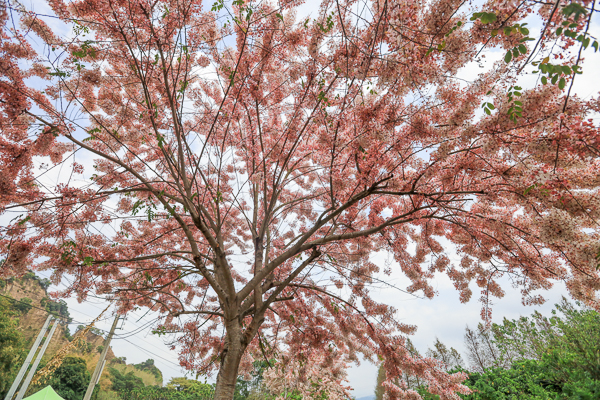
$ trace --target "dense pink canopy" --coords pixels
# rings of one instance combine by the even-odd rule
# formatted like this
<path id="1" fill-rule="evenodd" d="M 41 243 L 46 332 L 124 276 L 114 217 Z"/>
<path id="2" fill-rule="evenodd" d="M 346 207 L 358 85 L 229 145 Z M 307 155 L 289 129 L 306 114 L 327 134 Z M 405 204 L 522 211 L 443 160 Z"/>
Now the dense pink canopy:
<path id="1" fill-rule="evenodd" d="M 433 392 L 449 399 L 462 390 L 463 374 L 448 375 L 434 359 L 412 357 L 405 347 L 405 337 L 415 329 L 396 320 L 393 308 L 372 300 L 369 286 L 391 272 L 372 260 L 376 252 L 388 252 L 411 283 L 405 290 L 431 297 L 436 293 L 429 283 L 437 272 L 451 277 L 463 301 L 470 300 L 474 282 L 481 294 L 484 318 L 489 317 L 488 298 L 504 294 L 498 280 L 509 274 L 521 288 L 525 304 L 543 301 L 535 291 L 564 280 L 572 296 L 598 309 L 599 133 L 593 118 L 600 106 L 597 95 L 583 101 L 569 92 L 589 36 L 592 1 L 550 3 L 491 1 L 474 10 L 459 1 L 324 1 L 309 19 L 299 18 L 298 1 L 216 3 L 210 7 L 198 0 L 47 0 L 55 16 L 44 17 L 12 1 L 0 4 L 0 190 L 2 277 L 23 274 L 27 268 L 51 271 L 55 283 L 66 277 L 73 283 L 64 295 L 102 294 L 117 300 L 122 313 L 142 305 L 165 315 L 157 332 L 178 332 L 181 365 L 202 373 L 218 368 L 217 399 L 231 399 L 235 377 L 256 359 L 278 358 L 278 367 L 269 373 L 275 388 L 294 369 L 307 396 L 315 369 L 328 371 L 323 384 L 333 398 L 345 396 L 344 368 L 361 354 L 371 361 L 384 360 L 390 397 L 419 398 L 396 379 L 404 372 L 424 376 Z M 458 72 L 493 47 L 508 55 L 480 75 L 458 80 Z M 543 80 L 524 90 L 514 85 L 534 61 Z M 543 35 L 531 39 L 523 21 L 534 16 L 544 24 Z"/>

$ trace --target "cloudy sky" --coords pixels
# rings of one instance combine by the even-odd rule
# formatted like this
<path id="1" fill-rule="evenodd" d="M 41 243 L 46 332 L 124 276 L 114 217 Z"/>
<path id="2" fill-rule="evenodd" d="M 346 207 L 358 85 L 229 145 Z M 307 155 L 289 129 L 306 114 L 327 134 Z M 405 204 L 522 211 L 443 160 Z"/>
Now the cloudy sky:
<path id="1" fill-rule="evenodd" d="M 480 320 L 480 310 L 481 304 L 477 302 L 478 295 L 477 288 L 472 288 L 474 292 L 473 300 L 466 304 L 460 304 L 458 294 L 449 279 L 445 275 L 437 274 L 434 286 L 437 291 L 437 296 L 431 300 L 415 298 L 389 286 L 383 285 L 371 289 L 375 299 L 392 305 L 398 310 L 397 316 L 402 322 L 417 325 L 418 329 L 412 340 L 418 349 L 424 353 L 437 337 L 447 345 L 455 348 L 464 353 L 463 337 L 466 324 L 475 327 Z M 156 319 L 156 315 L 146 314 L 144 309 L 128 314 L 127 319 L 119 324 L 119 329 L 112 344 L 114 352 L 119 356 L 126 356 L 128 363 L 138 363 L 152 357 L 164 375 L 166 382 L 172 377 L 185 375 L 185 371 L 179 367 L 176 352 L 170 350 L 161 338 L 151 334 L 152 324 Z M 507 280 L 505 287 L 506 293 L 505 297 L 494 301 L 493 310 L 493 322 L 500 322 L 503 317 L 516 318 L 521 315 L 527 315 L 537 310 L 547 315 L 563 295 L 568 295 L 563 283 L 557 283 L 553 289 L 542 294 L 548 300 L 545 305 L 534 307 L 526 307 L 521 304 L 521 295 L 518 289 L 512 288 Z M 596 71 L 600 70 L 600 55 L 590 50 L 585 52 L 584 74 L 577 77 L 574 87 L 574 92 L 584 99 L 596 95 L 600 90 L 600 80 Z M 377 366 L 367 363 L 353 367 L 349 370 L 349 384 L 354 387 L 354 396 L 359 397 L 372 395 L 376 378 Z M 90 322 L 107 306 L 103 299 L 92 298 L 81 304 L 74 299 L 67 300 L 72 317 L 79 322 Z M 472 62 L 459 73 L 461 78 L 470 79 L 489 68 L 492 63 L 504 56 L 502 51 L 487 52 L 483 68 Z M 384 279 L 390 284 L 401 288 L 406 287 L 407 281 L 399 271 Z M 39 13 L 51 13 L 42 0 L 31 0 L 23 4 Z M 301 8 L 299 19 L 315 11 L 317 2 L 309 2 Z M 101 329 L 109 330 L 112 320 L 110 314 L 96 325 Z M 591 34 L 600 38 L 600 20 L 596 12 L 595 22 Z M 379 263 L 385 262 L 387 255 L 378 253 L 372 258 Z M 533 84 L 533 76 L 523 76 L 523 86 Z M 536 37 L 535 28 L 539 31 L 540 27 L 532 18 L 532 36 Z M 47 21 L 54 24 L 52 20 Z"/>

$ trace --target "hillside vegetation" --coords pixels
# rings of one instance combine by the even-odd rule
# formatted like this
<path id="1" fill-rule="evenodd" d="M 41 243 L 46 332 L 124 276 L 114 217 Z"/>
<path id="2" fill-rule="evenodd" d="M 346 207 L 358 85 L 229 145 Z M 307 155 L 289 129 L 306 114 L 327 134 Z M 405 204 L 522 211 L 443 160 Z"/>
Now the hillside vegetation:
<path id="1" fill-rule="evenodd" d="M 46 291 L 51 283 L 46 279 L 41 279 L 31 272 L 20 279 L 0 280 L 0 332 L 0 398 L 4 398 L 34 341 L 49 313 L 63 317 L 65 323 L 57 329 L 40 364 L 39 370 L 61 349 L 69 344 L 73 338 L 67 326 L 73 326 L 66 303 L 62 301 L 55 302 L 50 299 Z M 163 386 L 162 374 L 154 364 L 153 360 L 148 360 L 136 366 L 125 364 L 124 357 L 116 357 L 110 348 L 107 353 L 107 364 L 99 382 L 99 393 L 112 391 L 114 376 L 109 372 L 113 369 L 123 374 L 131 374 L 141 380 L 145 386 Z M 76 371 L 87 383 L 98 362 L 105 340 L 100 330 L 93 329 L 83 338 L 83 345 L 68 354 L 65 363 L 69 365 L 65 370 Z M 65 387 L 65 394 L 56 389 L 61 385 L 56 379 L 52 378 L 42 385 L 30 387 L 27 394 L 32 394 L 49 382 L 66 400 L 79 400 L 82 396 Z"/>

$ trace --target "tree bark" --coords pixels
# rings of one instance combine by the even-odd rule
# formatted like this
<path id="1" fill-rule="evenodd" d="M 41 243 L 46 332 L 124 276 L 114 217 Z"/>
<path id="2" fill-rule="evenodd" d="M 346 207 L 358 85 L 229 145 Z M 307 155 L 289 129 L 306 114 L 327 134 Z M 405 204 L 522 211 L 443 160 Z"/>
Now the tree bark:
<path id="1" fill-rule="evenodd" d="M 243 336 L 241 329 L 239 326 L 228 327 L 226 335 L 225 346 L 221 356 L 221 365 L 217 376 L 214 400 L 232 400 L 234 395 L 240 362 L 246 346 L 243 342 Z"/>

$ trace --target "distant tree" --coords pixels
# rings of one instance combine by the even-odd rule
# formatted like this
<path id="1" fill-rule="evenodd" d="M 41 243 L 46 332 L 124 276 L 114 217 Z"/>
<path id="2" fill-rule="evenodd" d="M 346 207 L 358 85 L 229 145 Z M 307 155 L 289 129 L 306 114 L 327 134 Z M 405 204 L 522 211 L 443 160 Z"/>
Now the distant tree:
<path id="1" fill-rule="evenodd" d="M 17 301 L 14 301 L 14 303 L 13 307 L 17 310 L 24 314 L 28 313 L 31 310 L 32 306 L 32 299 L 25 297 Z"/>
<path id="2" fill-rule="evenodd" d="M 385 390 L 382 385 L 385 379 L 385 370 L 381 364 L 378 369 L 378 371 L 374 396 L 375 394 L 375 400 L 383 400 L 383 396 L 385 392 Z"/>
<path id="3" fill-rule="evenodd" d="M 91 379 L 91 375 L 87 368 L 85 360 L 78 357 L 65 357 L 61 365 L 56 370 L 48 382 L 48 383 L 56 392 L 58 394 L 66 400 L 81 400 L 85 393 Z"/>
<path id="4" fill-rule="evenodd" d="M 112 359 L 111 359 L 110 363 L 113 364 L 126 364 L 126 360 L 127 358 L 123 356 L 119 357 L 116 357 Z"/>
<path id="5" fill-rule="evenodd" d="M 572 382 L 582 382 L 588 380 L 600 382 L 600 315 L 597 311 L 585 308 L 580 308 L 563 298 L 552 312 L 552 317 L 547 318 L 536 312 L 531 318 L 523 317 L 517 320 L 505 320 L 502 325 L 495 325 L 493 329 L 494 333 L 494 341 L 501 352 L 501 356 L 511 361 L 517 359 L 531 359 L 540 361 L 544 371 L 545 379 L 552 384 L 562 388 Z"/>
<path id="6" fill-rule="evenodd" d="M 474 391 L 472 394 L 460 396 L 466 400 L 507 400 L 512 399 L 517 400 L 550 400 L 556 393 L 543 387 L 540 383 L 540 369 L 536 362 L 529 360 L 514 364 L 512 368 L 507 369 L 495 367 L 490 367 L 483 373 L 476 372 L 471 374 L 465 384 Z"/>
<path id="7" fill-rule="evenodd" d="M 480 323 L 478 326 L 476 332 L 467 326 L 465 330 L 465 334 L 464 338 L 467 351 L 467 358 L 469 362 L 470 370 L 482 373 L 488 368 L 498 364 L 499 358 L 499 351 L 493 341 L 493 334 L 491 329 Z"/>
<path id="8" fill-rule="evenodd" d="M 150 373 L 156 378 L 159 380 L 161 385 L 162 385 L 163 376 L 162 375 L 161 371 L 155 366 L 154 361 L 153 359 L 149 359 L 144 362 L 138 364 L 134 364 L 135 369 L 146 371 Z"/>
<path id="9" fill-rule="evenodd" d="M 594 310 L 578 307 L 563 299 L 552 312 L 552 317 L 546 318 L 536 311 L 532 316 L 511 320 L 505 319 L 501 325 L 494 324 L 490 330 L 476 332 L 471 332 L 480 349 L 471 355 L 481 357 L 482 361 L 478 366 L 487 365 L 484 373 L 478 372 L 472 373 L 465 383 L 476 392 L 462 398 L 471 400 L 504 399 L 570 399 L 593 400 L 600 399 L 600 314 Z M 493 360 L 486 353 L 490 331 L 492 337 L 490 341 L 497 359 Z M 507 368 L 501 368 L 509 363 L 513 363 Z"/>
<path id="10" fill-rule="evenodd" d="M 446 371 L 449 371 L 458 367 L 463 367 L 464 363 L 460 354 L 457 350 L 451 347 L 449 348 L 445 345 L 436 337 L 433 349 L 428 349 L 425 356 L 429 357 L 434 358 L 444 363 Z"/>
<path id="11" fill-rule="evenodd" d="M 38 281 L 40 285 L 40 286 L 43 290 L 47 290 L 51 284 L 51 281 L 47 278 L 43 278 Z"/>
<path id="12" fill-rule="evenodd" d="M 214 393 L 214 386 L 183 377 L 173 378 L 165 387 L 155 386 L 138 387 L 130 390 L 121 390 L 119 393 L 121 400 L 212 400 Z"/>
<path id="13" fill-rule="evenodd" d="M 266 396 L 268 391 L 263 384 L 263 374 L 265 370 L 275 363 L 275 359 L 268 362 L 264 360 L 257 360 L 253 362 L 251 371 L 245 376 L 240 375 L 237 380 L 234 395 L 234 400 L 240 400 L 247 399 L 259 393 Z"/>
<path id="14" fill-rule="evenodd" d="M 172 378 L 166 386 L 168 388 L 182 392 L 192 393 L 199 397 L 211 397 L 214 393 L 214 386 L 206 383 L 203 383 L 197 380 L 189 379 L 185 377 L 175 377 L 177 378 Z"/>
<path id="15" fill-rule="evenodd" d="M 48 298 L 49 297 L 44 297 L 40 302 L 41 306 L 45 308 L 49 313 L 56 314 L 65 317 L 70 321 L 71 320 L 70 315 L 67 304 L 64 300 L 54 301 Z M 83 326 L 79 324 L 78 330 L 83 328 Z"/>
<path id="16" fill-rule="evenodd" d="M 111 377 L 112 384 L 111 389 L 121 394 L 136 389 L 144 388 L 145 386 L 142 379 L 135 375 L 133 371 L 130 371 L 125 374 L 123 374 L 115 368 L 109 368 L 109 372 Z"/>

